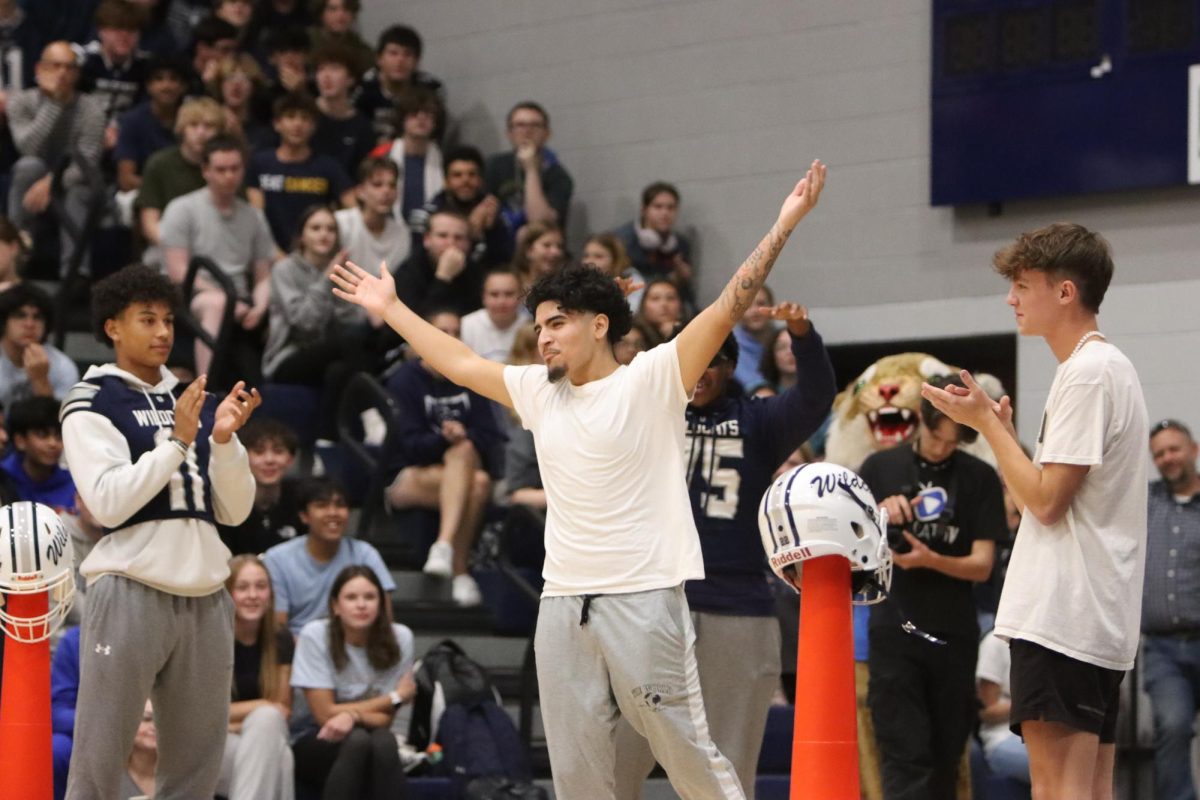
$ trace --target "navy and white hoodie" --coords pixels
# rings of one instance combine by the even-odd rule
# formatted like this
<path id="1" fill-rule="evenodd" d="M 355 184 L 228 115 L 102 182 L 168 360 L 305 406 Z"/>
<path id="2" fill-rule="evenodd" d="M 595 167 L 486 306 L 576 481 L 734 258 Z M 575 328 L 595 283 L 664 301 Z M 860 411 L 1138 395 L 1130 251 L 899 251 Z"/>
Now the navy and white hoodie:
<path id="1" fill-rule="evenodd" d="M 255 482 L 249 470 L 247 453 L 236 436 L 223 446 L 210 439 L 219 399 L 210 393 L 205 398 L 197 438 L 187 453 L 169 439 L 173 432 L 175 402 L 182 390 L 177 380 L 164 366 L 159 383 L 151 385 L 112 364 L 91 368 L 65 397 L 60 413 L 66 461 L 79 493 L 87 507 L 106 531 L 79 569 L 89 585 L 104 574 L 121 575 L 167 593 L 184 596 L 205 596 L 221 589 L 227 577 L 230 552 L 220 540 L 214 521 L 237 526 L 249 515 L 255 496 Z"/>

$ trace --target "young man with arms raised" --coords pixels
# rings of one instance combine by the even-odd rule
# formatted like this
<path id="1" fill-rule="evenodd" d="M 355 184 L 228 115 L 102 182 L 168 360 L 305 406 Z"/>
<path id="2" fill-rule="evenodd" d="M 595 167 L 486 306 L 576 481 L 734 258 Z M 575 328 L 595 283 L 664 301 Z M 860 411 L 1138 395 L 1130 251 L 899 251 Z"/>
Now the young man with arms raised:
<path id="1" fill-rule="evenodd" d="M 995 269 L 1012 283 L 1007 299 L 1021 334 L 1043 337 L 1059 362 L 1042 417 L 1033 461 L 1023 454 L 1013 426 L 1011 401 L 1006 397 L 994 403 L 964 370 L 965 388 L 923 386 L 922 395 L 953 420 L 979 430 L 995 453 L 1007 487 L 1026 509 L 1012 555 L 994 629 L 1011 647 L 1011 722 L 1028 746 L 1034 796 L 1042 800 L 1112 799 L 1119 684 L 1137 653 L 1147 528 L 1147 416 L 1138 377 L 1129 359 L 1097 330 L 1097 313 L 1114 271 L 1110 250 L 1103 237 L 1078 225 L 1058 223 L 1024 234 L 994 256 Z"/>
<path id="2" fill-rule="evenodd" d="M 540 690 L 558 797 L 614 797 L 614 729 L 621 714 L 649 741 L 677 791 L 685 798 L 744 798 L 735 771 L 713 744 L 705 720 L 694 651 L 695 637 L 682 583 L 705 576 L 685 480 L 683 413 L 690 393 L 766 277 L 795 226 L 818 201 L 826 168 L 816 161 L 785 201 L 775 224 L 735 274 L 720 297 L 670 342 L 643 354 L 625 368 L 615 360 L 612 346 L 632 324 L 628 305 L 616 283 L 591 267 L 569 267 L 537 282 L 526 304 L 534 314 L 545 366 L 508 367 L 485 359 L 424 321 L 397 299 L 389 274 L 376 278 L 353 264 L 334 270 L 335 294 L 384 317 L 439 374 L 515 410 L 534 435 L 548 498 L 546 580 L 536 635 Z"/>

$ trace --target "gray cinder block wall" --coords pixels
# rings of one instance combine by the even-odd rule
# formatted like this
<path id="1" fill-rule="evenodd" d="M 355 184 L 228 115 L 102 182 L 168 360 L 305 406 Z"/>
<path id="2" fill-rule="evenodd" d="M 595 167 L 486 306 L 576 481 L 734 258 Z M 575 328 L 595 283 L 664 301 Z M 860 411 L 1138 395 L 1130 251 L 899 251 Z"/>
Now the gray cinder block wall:
<path id="1" fill-rule="evenodd" d="M 640 187 L 656 177 L 674 181 L 683 193 L 682 221 L 696 232 L 702 298 L 711 298 L 773 220 L 780 200 L 813 156 L 830 163 L 830 184 L 818 212 L 799 231 L 769 281 L 779 296 L 807 303 L 830 343 L 1012 331 L 1003 282 L 990 272 L 990 254 L 1020 231 L 1056 220 L 1073 220 L 1102 231 L 1114 245 L 1119 271 L 1100 322 L 1134 360 L 1143 379 L 1151 418 L 1172 415 L 1200 426 L 1200 269 L 1200 194 L 1188 188 L 1008 204 L 996 218 L 979 207 L 956 210 L 928 206 L 929 139 L 930 3 L 916 0 L 510 0 L 499 2 L 459 0 L 365 0 L 359 28 L 371 40 L 388 24 L 402 21 L 418 28 L 426 42 L 423 66 L 444 80 L 460 137 L 488 152 L 503 146 L 503 114 L 517 99 L 536 98 L 551 111 L 554 146 L 575 177 L 577 190 L 567 234 L 576 248 L 589 232 L 608 228 L 633 217 Z M 1027 341 L 1018 349 L 1018 414 L 1023 438 L 1032 442 L 1054 363 L 1041 341 Z"/>

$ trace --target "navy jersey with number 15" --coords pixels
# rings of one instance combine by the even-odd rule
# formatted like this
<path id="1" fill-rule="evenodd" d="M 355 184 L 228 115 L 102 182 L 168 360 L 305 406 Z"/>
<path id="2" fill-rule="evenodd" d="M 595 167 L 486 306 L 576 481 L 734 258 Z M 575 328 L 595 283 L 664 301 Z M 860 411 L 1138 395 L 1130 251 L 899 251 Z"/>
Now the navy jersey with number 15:
<path id="1" fill-rule="evenodd" d="M 76 384 L 63 401 L 61 420 L 76 412 L 89 411 L 103 415 L 114 425 L 128 443 L 131 463 L 135 463 L 146 453 L 156 448 L 173 434 L 175 402 L 185 387 L 179 386 L 169 393 L 134 388 L 117 376 L 101 376 Z M 215 414 L 219 401 L 216 396 L 206 393 L 200 416 L 200 425 L 194 442 L 182 464 L 172 475 L 166 486 L 138 511 L 120 524 L 105 530 L 105 534 L 140 523 L 166 519 L 196 518 L 215 524 L 212 502 L 212 488 L 209 476 L 210 436 L 214 426 Z"/>
<path id="2" fill-rule="evenodd" d="M 775 469 L 824 422 L 836 392 L 835 374 L 819 333 L 812 329 L 804 338 L 792 339 L 791 348 L 796 360 L 798 382 L 782 394 L 766 398 L 725 395 L 703 409 L 687 406 L 687 478 L 694 519 L 699 533 L 706 577 L 703 581 L 689 581 L 685 588 L 689 606 L 696 611 L 739 616 L 769 616 L 774 613 L 774 602 L 767 576 L 769 572 L 758 532 L 758 503 L 771 481 Z"/>

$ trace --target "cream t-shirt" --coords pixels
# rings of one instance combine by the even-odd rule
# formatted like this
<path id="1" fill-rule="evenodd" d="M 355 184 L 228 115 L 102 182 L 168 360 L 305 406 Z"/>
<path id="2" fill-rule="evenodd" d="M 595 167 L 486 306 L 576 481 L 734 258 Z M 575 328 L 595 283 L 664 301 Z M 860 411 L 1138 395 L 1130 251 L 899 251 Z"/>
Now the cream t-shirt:
<path id="1" fill-rule="evenodd" d="M 1048 396 L 1034 459 L 1035 464 L 1059 463 L 1091 466 L 1065 515 L 1053 525 L 1042 525 L 1031 512 L 1022 516 L 998 611 L 995 632 L 1004 639 L 1020 638 L 1106 669 L 1131 670 L 1138 645 L 1147 525 L 1147 414 L 1137 372 L 1122 352 L 1108 342 L 1092 342 L 1058 367 Z"/>
<path id="2" fill-rule="evenodd" d="M 676 345 L 671 341 L 638 355 L 629 366 L 622 366 L 607 377 L 575 387 L 567 378 L 550 384 L 545 366 L 506 366 L 504 380 L 524 427 L 532 432 L 548 504 L 545 538 L 544 596 L 629 593 L 677 586 L 685 581 L 704 578 L 702 556 L 685 483 L 685 408 L 690 395 L 682 382 Z"/>

